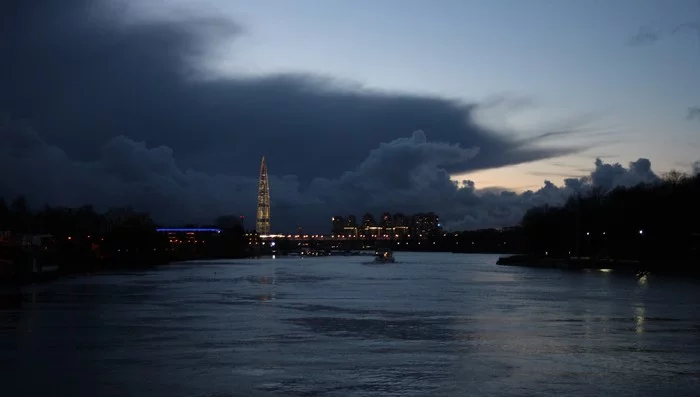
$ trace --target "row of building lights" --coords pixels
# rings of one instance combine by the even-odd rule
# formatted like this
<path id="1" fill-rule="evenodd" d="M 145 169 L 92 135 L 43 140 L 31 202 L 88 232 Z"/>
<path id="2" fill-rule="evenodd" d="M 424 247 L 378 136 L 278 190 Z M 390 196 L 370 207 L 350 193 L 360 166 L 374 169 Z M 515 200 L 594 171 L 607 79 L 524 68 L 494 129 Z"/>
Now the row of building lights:
<path id="1" fill-rule="evenodd" d="M 368 238 L 368 236 L 361 235 L 358 236 L 354 235 L 337 235 L 333 234 L 329 236 L 323 235 L 293 235 L 289 234 L 287 235 L 261 235 L 258 237 L 265 238 L 272 238 L 276 237 L 281 238 L 293 238 L 297 239 L 302 238 L 306 239 L 309 238 L 317 238 L 321 239 L 328 238 Z M 371 238 L 390 238 L 391 236 L 387 234 L 379 235 L 373 235 L 375 234 L 369 236 Z M 396 234 L 393 236 L 396 238 L 400 238 L 402 235 Z M 247 234 L 246 232 L 245 236 L 253 236 L 253 233 Z M 442 237 L 447 237 L 448 234 L 444 233 Z M 454 233 L 454 237 L 458 237 L 458 233 Z M 410 238 L 412 234 L 409 234 L 405 237 Z M 423 234 L 419 234 L 418 238 L 419 237 L 423 238 Z"/>
<path id="2" fill-rule="evenodd" d="M 636 232 L 640 235 L 643 235 L 644 233 L 645 232 L 641 229 Z M 590 236 L 591 234 L 591 232 L 586 232 L 586 236 Z M 606 235 L 606 232 L 604 231 L 603 230 L 602 235 Z"/>

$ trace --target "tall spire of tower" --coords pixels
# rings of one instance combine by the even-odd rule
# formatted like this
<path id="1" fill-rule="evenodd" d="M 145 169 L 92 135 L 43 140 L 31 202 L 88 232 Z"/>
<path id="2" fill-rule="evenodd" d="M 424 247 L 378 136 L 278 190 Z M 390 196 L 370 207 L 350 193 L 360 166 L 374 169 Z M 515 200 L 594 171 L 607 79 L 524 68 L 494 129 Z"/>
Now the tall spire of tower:
<path id="1" fill-rule="evenodd" d="M 269 190 L 268 173 L 265 158 L 263 155 L 260 169 L 260 173 L 258 190 L 257 209 L 257 215 L 256 230 L 258 234 L 270 234 L 270 194 Z"/>

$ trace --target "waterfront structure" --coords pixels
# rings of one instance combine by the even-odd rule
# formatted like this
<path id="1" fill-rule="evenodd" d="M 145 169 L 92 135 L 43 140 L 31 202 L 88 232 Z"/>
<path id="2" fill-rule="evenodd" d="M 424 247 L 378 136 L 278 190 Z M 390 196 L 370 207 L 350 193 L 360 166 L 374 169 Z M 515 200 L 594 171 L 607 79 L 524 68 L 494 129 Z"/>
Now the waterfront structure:
<path id="1" fill-rule="evenodd" d="M 392 215 L 388 212 L 384 212 L 381 217 L 380 222 L 380 226 L 384 229 L 389 229 L 393 228 L 393 222 Z"/>
<path id="2" fill-rule="evenodd" d="M 335 216 L 333 217 L 332 218 L 332 225 L 331 232 L 334 234 L 344 234 L 345 221 L 344 217 L 340 216 Z"/>
<path id="3" fill-rule="evenodd" d="M 393 229 L 394 234 L 401 237 L 405 236 L 409 234 L 409 229 L 411 222 L 410 218 L 408 218 L 401 213 L 393 214 Z"/>
<path id="4" fill-rule="evenodd" d="M 217 228 L 200 228 L 196 227 L 194 228 L 157 228 L 155 232 L 167 234 L 168 243 L 169 242 L 171 246 L 177 246 L 181 244 L 201 244 L 210 239 L 211 239 L 212 235 L 217 235 L 221 233 L 221 229 Z"/>
<path id="5" fill-rule="evenodd" d="M 345 225 L 343 229 L 343 234 L 353 236 L 358 236 L 359 231 L 356 218 L 355 216 L 351 214 L 346 217 L 345 221 Z"/>
<path id="6" fill-rule="evenodd" d="M 433 237 L 444 233 L 438 216 L 432 212 L 415 214 L 411 216 L 406 216 L 402 213 L 392 214 L 388 212 L 383 212 L 378 223 L 371 213 L 366 213 L 362 218 L 361 224 L 357 225 L 354 215 L 350 215 L 344 218 L 339 216 L 334 216 L 332 219 L 333 224 L 332 229 L 332 233 L 337 235 L 356 236 L 362 236 L 366 238 L 388 237 L 395 238 L 409 238 L 413 235 L 419 238 L 424 238 Z M 342 223 L 346 225 L 341 228 Z"/>
<path id="7" fill-rule="evenodd" d="M 362 218 L 362 226 L 365 230 L 371 227 L 376 227 L 377 225 L 374 216 L 370 213 L 365 213 Z"/>
<path id="8" fill-rule="evenodd" d="M 421 213 L 413 215 L 412 228 L 412 233 L 421 237 L 433 236 L 441 233 L 441 225 L 439 222 L 439 218 L 433 211 L 428 213 Z"/>
<path id="9" fill-rule="evenodd" d="M 265 158 L 263 155 L 261 163 L 258 190 L 257 209 L 256 232 L 260 235 L 266 235 L 270 234 L 270 196 L 268 174 Z"/>

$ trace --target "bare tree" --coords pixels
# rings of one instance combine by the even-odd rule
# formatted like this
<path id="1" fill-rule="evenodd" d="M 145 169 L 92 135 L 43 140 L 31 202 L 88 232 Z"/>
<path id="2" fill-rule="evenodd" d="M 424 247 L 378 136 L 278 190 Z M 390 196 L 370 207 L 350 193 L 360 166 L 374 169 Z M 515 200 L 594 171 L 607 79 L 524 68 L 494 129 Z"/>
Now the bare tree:
<path id="1" fill-rule="evenodd" d="M 688 177 L 689 176 L 685 173 L 674 169 L 662 175 L 663 180 L 671 184 L 672 185 L 678 185 L 684 182 Z"/>

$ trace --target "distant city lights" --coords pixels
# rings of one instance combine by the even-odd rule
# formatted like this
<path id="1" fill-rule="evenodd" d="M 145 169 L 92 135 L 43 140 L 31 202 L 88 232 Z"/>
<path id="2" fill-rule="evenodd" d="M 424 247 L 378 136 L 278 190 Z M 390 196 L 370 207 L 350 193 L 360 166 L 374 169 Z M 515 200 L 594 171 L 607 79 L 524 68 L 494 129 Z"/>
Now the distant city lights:
<path id="1" fill-rule="evenodd" d="M 222 229 L 214 228 L 157 228 L 156 231 L 159 232 L 187 233 L 190 232 L 205 232 L 220 233 Z"/>

